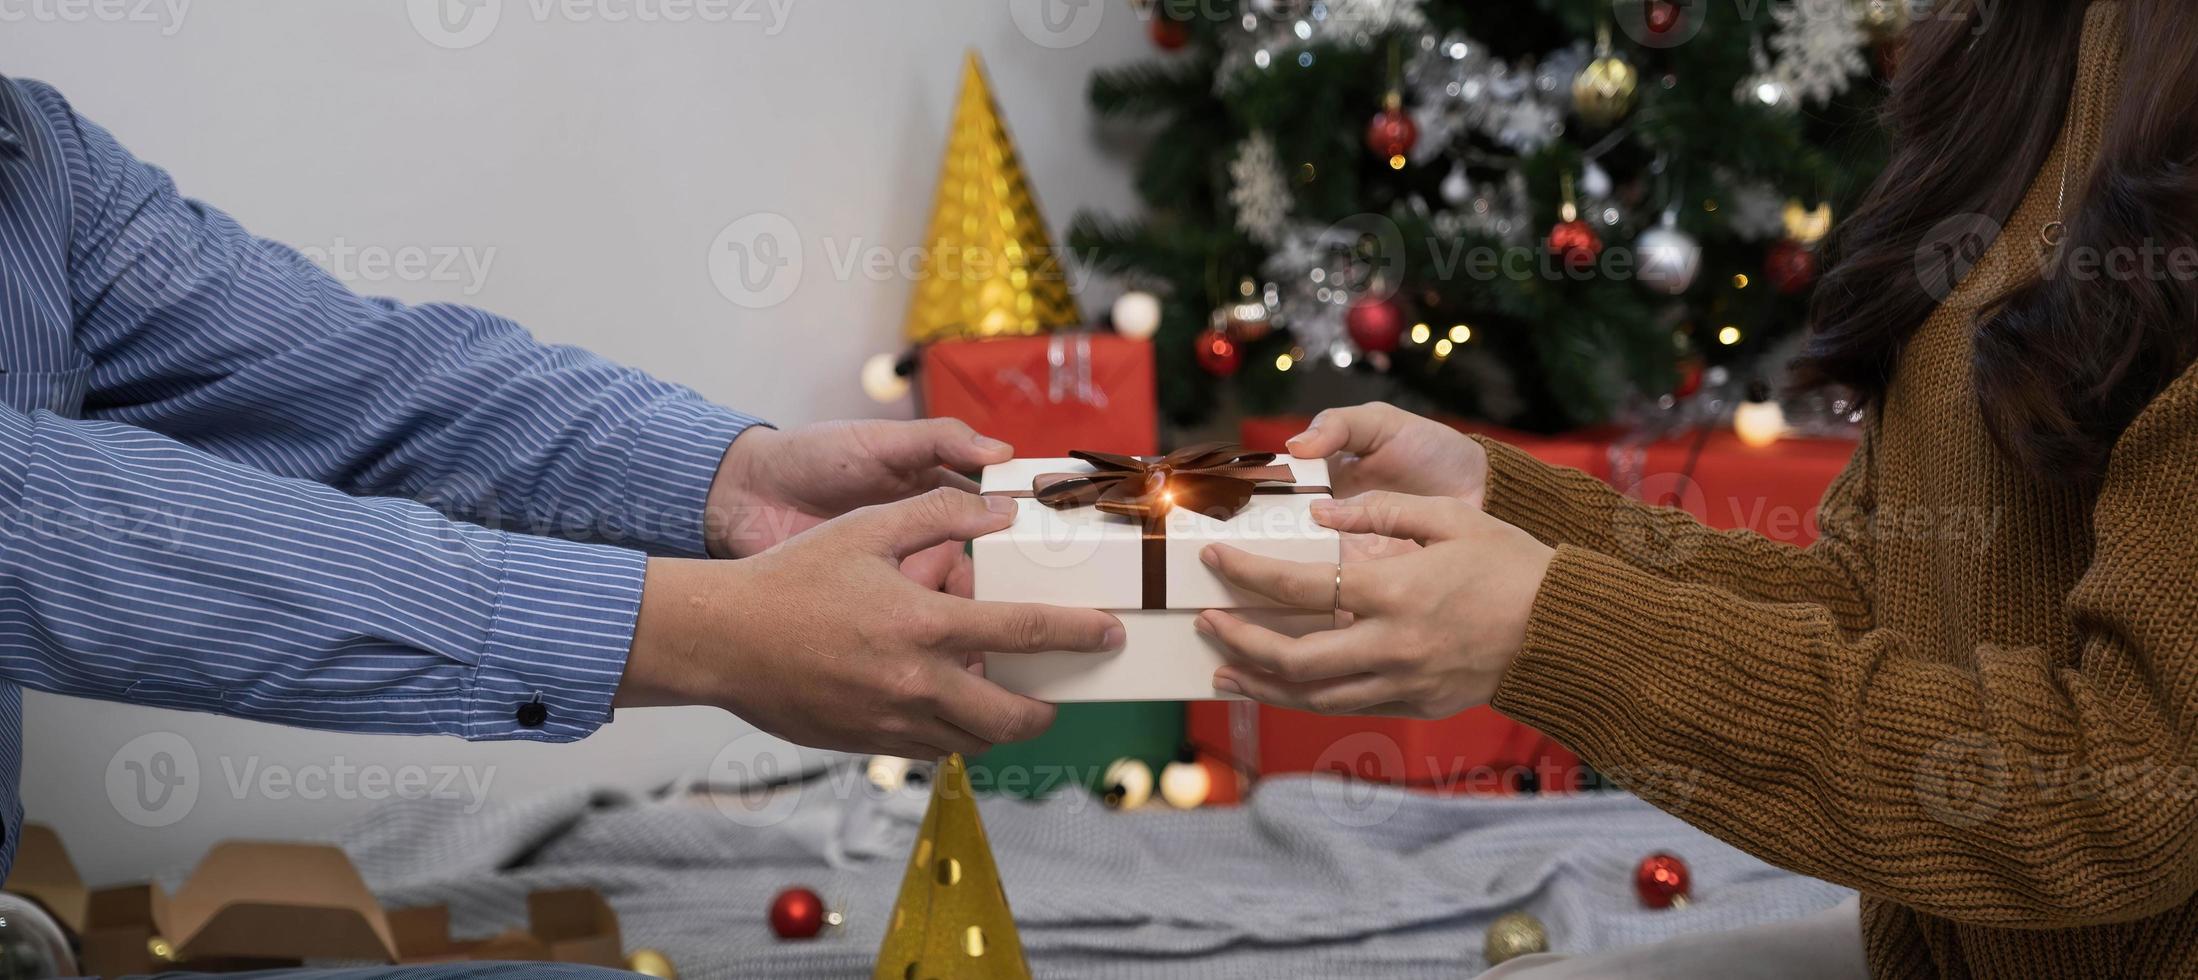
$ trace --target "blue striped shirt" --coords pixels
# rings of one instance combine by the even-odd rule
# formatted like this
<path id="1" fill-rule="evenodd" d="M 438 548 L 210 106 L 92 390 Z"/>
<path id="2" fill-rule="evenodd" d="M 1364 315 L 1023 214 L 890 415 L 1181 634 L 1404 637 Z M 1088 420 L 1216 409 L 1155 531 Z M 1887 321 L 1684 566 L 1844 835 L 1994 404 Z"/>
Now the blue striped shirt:
<path id="1" fill-rule="evenodd" d="M 710 405 L 694 393 L 572 348 L 540 345 L 515 323 L 473 309 L 362 298 L 289 248 L 253 237 L 222 212 L 180 196 L 167 174 L 136 159 L 47 86 L 0 79 L 0 816 L 6 820 L 0 875 L 13 856 L 20 826 L 20 687 L 347 731 L 555 740 L 581 738 L 606 721 L 632 636 L 647 553 L 701 554 L 703 502 L 725 448 L 753 419 Z"/>

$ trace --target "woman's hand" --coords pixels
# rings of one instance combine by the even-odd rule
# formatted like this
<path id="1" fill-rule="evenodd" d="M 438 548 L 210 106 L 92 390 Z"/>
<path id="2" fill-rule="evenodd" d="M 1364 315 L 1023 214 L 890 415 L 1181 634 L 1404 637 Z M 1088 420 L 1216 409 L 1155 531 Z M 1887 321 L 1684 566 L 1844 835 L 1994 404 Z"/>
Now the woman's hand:
<path id="1" fill-rule="evenodd" d="M 1224 578 L 1243 588 L 1298 608 L 1326 610 L 1334 603 L 1353 616 L 1344 627 L 1292 639 L 1216 609 L 1201 613 L 1196 627 L 1219 641 L 1230 664 L 1215 673 L 1214 686 L 1272 704 L 1331 714 L 1385 714 L 1437 719 L 1488 702 L 1523 644 L 1530 611 L 1554 551 L 1525 532 L 1483 513 L 1469 501 L 1453 497 L 1425 497 L 1378 491 L 1314 505 L 1315 521 L 1339 531 L 1409 538 L 1424 547 L 1376 560 L 1344 564 L 1340 603 L 1336 603 L 1336 566 L 1277 560 L 1218 544 L 1207 547 L 1201 557 Z"/>
<path id="2" fill-rule="evenodd" d="M 1331 479 L 1339 497 L 1379 490 L 1418 495 L 1455 497 L 1478 509 L 1483 506 L 1487 485 L 1487 456 L 1481 445 L 1450 427 L 1384 403 L 1369 403 L 1353 407 L 1327 410 L 1317 415 L 1306 431 L 1290 439 L 1287 447 L 1299 458 L 1330 458 Z"/>

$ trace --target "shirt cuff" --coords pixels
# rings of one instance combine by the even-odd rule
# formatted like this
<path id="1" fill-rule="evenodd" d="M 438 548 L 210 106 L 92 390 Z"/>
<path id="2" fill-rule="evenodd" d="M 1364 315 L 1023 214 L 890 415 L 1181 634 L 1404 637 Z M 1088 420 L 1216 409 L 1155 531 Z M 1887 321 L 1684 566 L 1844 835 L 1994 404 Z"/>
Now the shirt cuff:
<path id="1" fill-rule="evenodd" d="M 680 557 L 708 557 L 705 508 L 710 490 L 724 456 L 734 439 L 752 426 L 770 427 L 768 422 L 691 397 L 671 401 L 655 409 L 633 430 L 627 455 L 626 498 L 633 524 L 624 539 L 651 552 Z"/>
<path id="2" fill-rule="evenodd" d="M 572 741 L 589 735 L 612 718 L 612 704 L 629 656 L 645 579 L 647 556 L 637 551 L 545 537 L 506 535 L 494 612 L 473 674 L 467 706 L 465 737 L 478 740 Z"/>

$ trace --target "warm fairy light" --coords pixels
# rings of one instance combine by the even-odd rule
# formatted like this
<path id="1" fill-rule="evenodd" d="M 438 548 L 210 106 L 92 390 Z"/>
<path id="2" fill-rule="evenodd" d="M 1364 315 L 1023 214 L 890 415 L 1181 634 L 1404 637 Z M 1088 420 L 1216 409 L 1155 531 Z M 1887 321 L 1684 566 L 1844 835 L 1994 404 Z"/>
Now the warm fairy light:
<path id="1" fill-rule="evenodd" d="M 1424 345 L 1430 340 L 1432 333 L 1430 326 L 1425 323 L 1418 323 L 1413 326 L 1410 333 L 1411 342 L 1416 345 Z"/>
<path id="2" fill-rule="evenodd" d="M 1750 278 L 1744 273 L 1734 275 L 1732 282 L 1735 289 L 1747 289 L 1751 283 Z"/>
<path id="3" fill-rule="evenodd" d="M 1407 158 L 1401 154 L 1394 154 L 1388 160 L 1389 166 L 1394 170 L 1402 170 L 1406 166 Z"/>
<path id="4" fill-rule="evenodd" d="M 1452 352 L 1454 345 L 1449 339 L 1445 338 L 1436 342 L 1433 349 L 1434 354 L 1437 359 L 1447 358 Z"/>
<path id="5" fill-rule="evenodd" d="M 1788 426 L 1781 406 L 1774 401 L 1744 403 L 1736 407 L 1733 422 L 1735 434 L 1745 445 L 1759 448 L 1771 445 L 1784 435 Z"/>
<path id="6" fill-rule="evenodd" d="M 1742 337 L 1742 332 L 1737 326 L 1727 325 L 1720 329 L 1717 336 L 1719 343 L 1726 346 L 1731 346 L 1739 343 Z"/>
<path id="7" fill-rule="evenodd" d="M 1277 356 L 1274 363 L 1277 370 L 1285 372 L 1291 370 L 1294 365 L 1295 360 L 1290 353 L 1282 353 Z"/>
<path id="8" fill-rule="evenodd" d="M 1448 333 L 1448 339 L 1451 343 L 1461 345 L 1469 341 L 1472 334 L 1470 327 L 1464 324 L 1458 324 L 1451 327 Z"/>

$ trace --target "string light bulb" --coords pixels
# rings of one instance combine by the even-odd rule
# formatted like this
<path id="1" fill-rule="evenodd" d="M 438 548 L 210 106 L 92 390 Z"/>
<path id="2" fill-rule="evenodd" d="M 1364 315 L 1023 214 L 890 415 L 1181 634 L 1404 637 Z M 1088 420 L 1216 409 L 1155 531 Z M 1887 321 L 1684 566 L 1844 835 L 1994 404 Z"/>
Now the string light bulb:
<path id="1" fill-rule="evenodd" d="M 881 353 L 872 356 L 863 363 L 860 376 L 861 385 L 865 393 L 877 403 L 890 403 L 896 401 L 907 395 L 910 390 L 910 381 L 900 367 L 901 357 L 890 353 Z"/>

